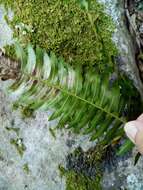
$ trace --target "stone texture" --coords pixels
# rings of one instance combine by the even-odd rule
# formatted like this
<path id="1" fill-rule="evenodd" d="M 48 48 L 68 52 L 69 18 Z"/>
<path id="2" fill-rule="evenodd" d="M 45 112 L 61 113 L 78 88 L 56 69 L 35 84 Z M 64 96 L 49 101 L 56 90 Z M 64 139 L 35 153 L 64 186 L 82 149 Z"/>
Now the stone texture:
<path id="1" fill-rule="evenodd" d="M 5 20 L 4 19 L 5 12 L 3 7 L 1 5 L 0 7 L 0 48 L 1 48 L 6 45 L 9 44 L 13 43 L 12 42 L 12 37 L 13 33 L 9 26 L 7 25 Z M 9 11 L 9 17 L 12 18 L 12 13 L 13 12 Z"/>
<path id="2" fill-rule="evenodd" d="M 113 166 L 110 165 L 110 170 L 109 167 L 107 167 L 105 169 L 102 183 L 103 187 L 103 190 L 142 190 L 143 188 L 143 158 L 140 159 L 136 166 L 134 166 L 134 164 L 135 154 L 138 153 L 134 150 L 132 154 L 128 158 L 124 159 L 118 159 L 115 165 Z"/>

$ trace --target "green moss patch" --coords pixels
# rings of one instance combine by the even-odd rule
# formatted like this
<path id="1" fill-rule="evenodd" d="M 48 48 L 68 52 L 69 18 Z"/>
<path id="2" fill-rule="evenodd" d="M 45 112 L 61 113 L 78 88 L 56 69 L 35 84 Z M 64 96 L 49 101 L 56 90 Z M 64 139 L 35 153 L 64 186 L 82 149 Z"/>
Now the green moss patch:
<path id="1" fill-rule="evenodd" d="M 85 152 L 79 147 L 72 153 L 67 156 L 66 163 L 66 169 L 65 169 L 61 166 L 59 167 L 61 176 L 66 178 L 66 190 L 101 190 L 101 185 L 100 181 L 102 177 L 102 164 L 104 156 L 105 151 L 101 145 L 98 145 L 94 147 Z"/>
<path id="2" fill-rule="evenodd" d="M 14 145 L 17 151 L 21 157 L 22 157 L 26 149 L 25 145 L 23 143 L 23 139 L 19 138 L 15 139 L 11 139 L 10 142 L 13 146 Z"/>
<path id="3" fill-rule="evenodd" d="M 61 175 L 62 177 L 63 175 L 66 179 L 66 190 L 101 190 L 100 181 L 99 177 L 94 180 L 91 179 L 81 174 L 79 174 L 72 170 L 70 171 L 63 169 L 65 168 L 60 167 Z"/>
<path id="4" fill-rule="evenodd" d="M 62 56 L 69 63 L 73 65 L 94 66 L 99 66 L 95 69 L 105 72 L 107 67 L 109 70 L 113 70 L 114 64 L 113 57 L 117 54 L 116 48 L 112 40 L 112 36 L 114 29 L 113 21 L 104 11 L 104 7 L 95 0 L 91 0 L 89 6 L 88 12 L 80 7 L 76 0 L 71 0 L 67 1 L 61 0 L 49 0 L 45 1 L 41 0 L 15 0 L 17 1 L 9 0 L 0 0 L 0 3 L 2 3 L 7 7 L 11 7 L 14 12 L 14 17 L 12 22 L 10 21 L 11 26 L 14 31 L 14 37 L 20 41 L 24 46 L 30 41 L 34 46 L 38 46 L 45 49 L 49 52 L 51 51 L 55 52 L 58 56 Z M 13 53 L 11 49 L 10 52 Z"/>

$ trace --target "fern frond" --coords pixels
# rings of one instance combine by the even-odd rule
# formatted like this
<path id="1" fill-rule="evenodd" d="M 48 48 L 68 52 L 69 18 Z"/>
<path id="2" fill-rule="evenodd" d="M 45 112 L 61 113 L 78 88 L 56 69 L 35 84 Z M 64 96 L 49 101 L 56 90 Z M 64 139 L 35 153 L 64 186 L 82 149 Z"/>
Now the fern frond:
<path id="1" fill-rule="evenodd" d="M 119 131 L 123 131 L 122 128 L 122 124 L 126 122 L 122 117 L 121 108 L 122 104 L 122 100 L 120 92 L 120 88 L 116 85 L 111 88 L 109 84 L 109 77 L 103 78 L 94 72 L 90 70 L 83 76 L 80 67 L 74 70 L 70 65 L 66 64 L 62 58 L 57 58 L 53 52 L 49 56 L 43 49 L 37 48 L 35 52 L 31 45 L 28 45 L 27 54 L 17 43 L 16 47 L 16 51 L 17 55 L 21 62 L 21 71 L 22 75 L 10 88 L 13 93 L 19 95 L 18 103 L 24 106 L 28 106 L 30 109 L 35 110 L 39 109 L 44 110 L 48 110 L 50 109 L 55 110 L 49 119 L 50 120 L 59 119 L 58 127 L 64 127 L 65 124 L 76 132 L 81 132 L 84 134 L 91 134 L 91 141 L 101 137 L 102 140 L 104 138 L 104 144 L 110 143 L 112 139 L 119 135 Z"/>

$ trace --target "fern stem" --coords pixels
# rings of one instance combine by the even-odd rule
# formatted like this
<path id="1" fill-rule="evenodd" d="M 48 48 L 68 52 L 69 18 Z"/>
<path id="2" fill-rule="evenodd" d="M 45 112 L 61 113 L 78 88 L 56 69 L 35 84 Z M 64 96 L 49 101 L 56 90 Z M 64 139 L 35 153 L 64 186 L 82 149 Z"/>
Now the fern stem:
<path id="1" fill-rule="evenodd" d="M 85 99 L 84 99 L 76 94 L 65 90 L 58 85 L 52 85 L 49 83 L 48 82 L 48 81 L 37 78 L 39 77 L 32 76 L 33 80 L 36 80 L 44 84 L 48 85 L 48 87 L 54 88 L 61 91 L 62 92 L 68 95 L 69 96 L 75 97 L 76 98 L 92 106 L 93 106 L 98 109 L 102 111 L 103 112 L 104 112 L 117 120 L 124 124 L 126 123 L 126 120 L 125 120 L 110 112 L 109 112 L 100 106 L 93 103 Z M 26 73 L 23 74 L 27 75 L 28 77 L 30 76 Z"/>
<path id="2" fill-rule="evenodd" d="M 127 122 L 114 114 L 109 112 L 103 108 L 93 103 L 88 101 L 89 100 L 86 100 L 79 96 L 73 93 L 66 91 L 60 87 L 58 86 L 54 86 L 56 85 L 50 87 L 53 87 L 65 93 L 78 99 L 86 103 L 91 105 L 100 110 L 103 112 L 107 113 L 107 114 L 116 119 L 122 123 L 124 124 Z M 49 87 L 49 84 L 48 85 Z"/>

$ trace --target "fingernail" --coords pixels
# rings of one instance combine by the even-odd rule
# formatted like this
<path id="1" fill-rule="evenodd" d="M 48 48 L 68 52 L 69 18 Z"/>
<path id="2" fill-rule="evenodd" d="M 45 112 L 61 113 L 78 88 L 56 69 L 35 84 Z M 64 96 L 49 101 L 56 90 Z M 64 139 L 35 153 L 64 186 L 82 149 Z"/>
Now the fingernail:
<path id="1" fill-rule="evenodd" d="M 135 137 L 137 133 L 138 130 L 137 129 L 133 122 L 130 122 L 126 123 L 126 124 L 124 128 L 125 131 L 127 136 L 130 138 L 130 141 L 131 139 L 134 144 L 135 142 Z"/>

